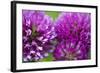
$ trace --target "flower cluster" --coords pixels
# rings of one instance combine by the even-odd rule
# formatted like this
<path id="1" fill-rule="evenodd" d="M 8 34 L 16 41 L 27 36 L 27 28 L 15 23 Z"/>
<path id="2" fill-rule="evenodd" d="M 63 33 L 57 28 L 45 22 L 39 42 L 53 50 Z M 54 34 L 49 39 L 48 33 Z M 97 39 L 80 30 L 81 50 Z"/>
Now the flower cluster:
<path id="1" fill-rule="evenodd" d="M 82 60 L 89 59 L 90 57 L 91 39 L 90 41 L 91 37 L 91 33 L 90 20 L 90 14 L 88 13 L 71 12 L 70 12 L 62 12 L 58 18 L 55 23 L 56 24 L 55 29 L 55 31 L 57 35 L 56 39 L 57 38 L 59 43 L 56 45 L 56 49 L 54 51 L 54 53 L 53 53 L 56 60 Z"/>
<path id="2" fill-rule="evenodd" d="M 90 59 L 91 37 L 91 29 L 90 22 L 91 22 L 90 18 L 91 14 L 89 13 L 71 12 L 61 12 L 58 17 L 54 22 L 52 18 L 43 11 L 26 10 L 22 10 L 22 20 L 23 28 L 22 33 L 23 31 L 23 41 L 22 39 L 23 45 L 23 62 L 27 62 L 32 61 L 32 62 L 39 61 L 44 58 L 48 57 L 49 53 L 51 53 L 53 55 L 54 61 L 63 60 L 81 60 Z"/>
<path id="3" fill-rule="evenodd" d="M 53 21 L 49 16 L 45 15 L 45 12 L 41 11 L 23 10 L 22 13 L 23 17 L 22 15 L 23 25 L 23 58 L 24 56 L 23 61 L 27 62 L 28 61 L 38 61 L 38 60 L 48 56 L 48 52 L 52 52 L 52 43 L 49 42 L 48 44 L 48 41 L 51 41 L 55 36 L 53 24 Z"/>

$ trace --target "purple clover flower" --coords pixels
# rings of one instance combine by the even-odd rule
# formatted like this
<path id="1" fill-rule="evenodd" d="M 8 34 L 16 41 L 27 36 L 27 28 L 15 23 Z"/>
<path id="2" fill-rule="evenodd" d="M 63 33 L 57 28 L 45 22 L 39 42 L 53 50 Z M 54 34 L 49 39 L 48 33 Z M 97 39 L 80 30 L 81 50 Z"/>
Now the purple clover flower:
<path id="1" fill-rule="evenodd" d="M 90 27 L 91 22 L 90 17 L 91 19 L 91 15 L 90 13 L 86 13 L 72 12 L 62 12 L 59 16 L 55 23 L 55 31 L 57 35 L 57 37 L 56 38 L 58 43 L 57 44 L 53 53 L 55 60 L 81 60 L 90 59 L 90 50 L 91 46 L 90 48 L 91 44 L 91 25 Z"/>
<path id="2" fill-rule="evenodd" d="M 53 22 L 52 17 L 51 19 L 48 15 L 44 14 L 46 13 L 42 11 L 26 10 L 22 10 L 22 15 L 23 31 L 23 61 L 26 62 L 33 61 L 37 61 L 43 58 L 48 56 L 48 52 L 51 52 L 52 48 L 51 43 L 49 41 L 53 39 L 55 36 L 53 24 Z"/>

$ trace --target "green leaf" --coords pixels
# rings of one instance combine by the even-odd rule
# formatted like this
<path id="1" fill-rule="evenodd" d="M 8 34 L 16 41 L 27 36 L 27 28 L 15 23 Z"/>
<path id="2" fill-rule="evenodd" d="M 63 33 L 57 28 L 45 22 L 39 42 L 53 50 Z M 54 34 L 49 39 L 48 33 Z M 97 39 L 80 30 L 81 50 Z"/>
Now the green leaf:
<path id="1" fill-rule="evenodd" d="M 39 34 L 38 33 L 36 30 L 36 26 L 32 25 L 32 37 L 35 37 Z"/>
<path id="2" fill-rule="evenodd" d="M 54 11 L 46 11 L 46 14 L 52 17 L 54 21 L 57 17 L 58 17 L 59 13 L 60 12 Z"/>
<path id="3" fill-rule="evenodd" d="M 47 62 L 55 60 L 54 59 L 52 54 L 49 54 L 49 56 L 40 60 L 40 62 Z"/>

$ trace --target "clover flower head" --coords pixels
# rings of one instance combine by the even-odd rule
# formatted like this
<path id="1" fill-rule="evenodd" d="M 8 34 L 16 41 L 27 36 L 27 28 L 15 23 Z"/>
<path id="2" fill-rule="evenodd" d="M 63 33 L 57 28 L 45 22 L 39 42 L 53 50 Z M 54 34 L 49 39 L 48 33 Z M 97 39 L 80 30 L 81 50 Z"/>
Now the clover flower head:
<path id="1" fill-rule="evenodd" d="M 37 61 L 43 58 L 48 56 L 48 52 L 52 49 L 50 49 L 51 47 L 50 42 L 49 44 L 47 43 L 55 37 L 55 36 L 53 24 L 53 22 L 52 18 L 47 15 L 46 15 L 44 11 L 40 11 L 28 10 L 24 10 L 22 11 L 22 15 L 23 31 L 23 58 L 24 56 L 23 60 L 24 62 L 31 61 Z"/>
<path id="2" fill-rule="evenodd" d="M 55 48 L 53 55 L 54 53 L 55 60 L 80 60 L 89 59 L 90 57 L 91 36 L 91 25 L 90 27 L 91 22 L 90 18 L 91 14 L 89 13 L 72 12 L 62 12 L 58 18 L 55 23 L 55 31 L 57 35 L 57 37 L 55 38 L 57 38 L 59 43 L 56 46 L 56 50 Z"/>

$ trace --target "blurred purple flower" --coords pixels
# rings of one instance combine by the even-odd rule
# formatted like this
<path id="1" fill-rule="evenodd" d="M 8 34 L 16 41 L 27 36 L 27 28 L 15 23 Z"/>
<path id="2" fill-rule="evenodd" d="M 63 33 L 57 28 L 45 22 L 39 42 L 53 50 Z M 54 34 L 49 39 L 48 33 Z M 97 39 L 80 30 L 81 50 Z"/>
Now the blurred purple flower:
<path id="1" fill-rule="evenodd" d="M 53 22 L 52 18 L 50 18 L 47 14 L 46 16 L 45 12 L 41 11 L 25 10 L 22 10 L 22 15 L 23 31 L 23 60 L 24 62 L 33 61 L 37 61 L 43 58 L 48 56 L 48 51 L 49 53 L 52 49 L 52 46 L 49 44 L 52 44 L 48 42 L 53 39 L 55 36 L 53 24 Z"/>
<path id="2" fill-rule="evenodd" d="M 55 31 L 57 35 L 57 38 L 56 36 L 58 43 L 53 53 L 53 54 L 55 58 L 55 60 L 81 60 L 90 59 L 90 50 L 91 46 L 90 48 L 91 44 L 91 25 L 90 27 L 91 22 L 90 17 L 91 19 L 91 15 L 90 13 L 86 13 L 72 12 L 62 12 L 59 16 L 55 23 Z"/>

